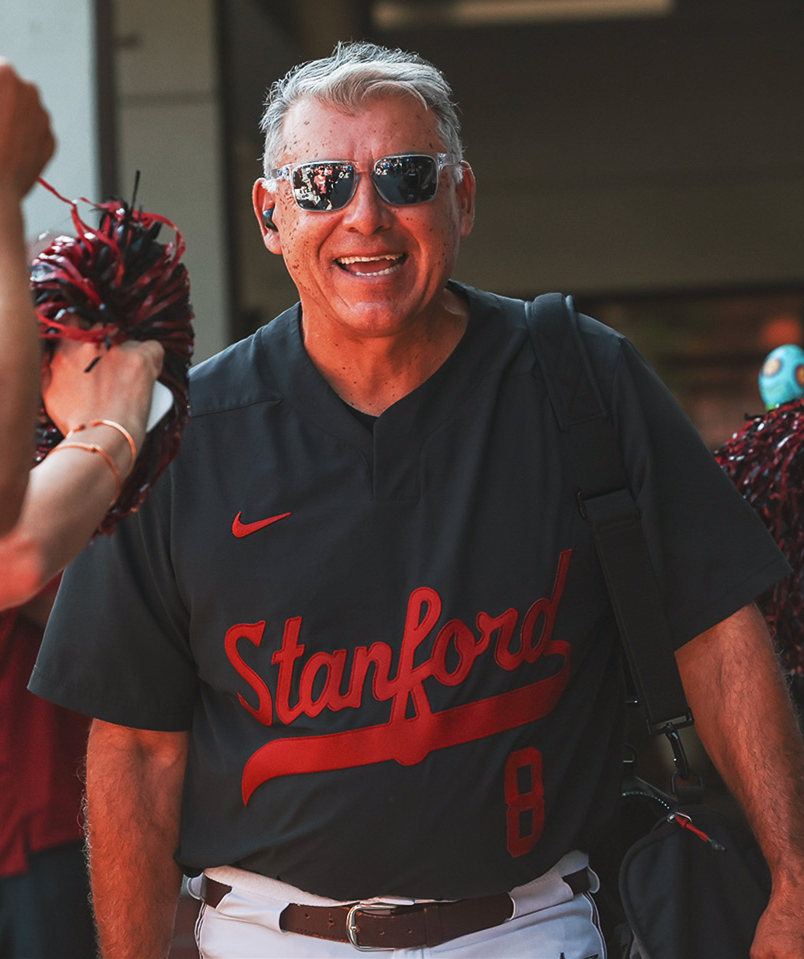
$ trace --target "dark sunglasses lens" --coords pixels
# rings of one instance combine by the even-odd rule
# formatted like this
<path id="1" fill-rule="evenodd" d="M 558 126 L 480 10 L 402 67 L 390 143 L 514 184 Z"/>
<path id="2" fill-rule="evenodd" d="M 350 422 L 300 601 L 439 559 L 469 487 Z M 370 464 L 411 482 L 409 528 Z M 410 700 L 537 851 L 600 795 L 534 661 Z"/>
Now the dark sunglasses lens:
<path id="1" fill-rule="evenodd" d="M 294 169 L 292 186 L 295 200 L 302 209 L 317 211 L 329 211 L 342 208 L 348 203 L 354 193 L 355 181 L 355 174 L 353 165 L 345 163 L 311 163 L 302 165 Z"/>
<path id="2" fill-rule="evenodd" d="M 372 180 L 383 199 L 391 205 L 408 205 L 424 202 L 432 199 L 436 192 L 438 177 L 437 161 L 428 155 L 405 155 L 384 158 L 376 162 L 371 176 Z"/>

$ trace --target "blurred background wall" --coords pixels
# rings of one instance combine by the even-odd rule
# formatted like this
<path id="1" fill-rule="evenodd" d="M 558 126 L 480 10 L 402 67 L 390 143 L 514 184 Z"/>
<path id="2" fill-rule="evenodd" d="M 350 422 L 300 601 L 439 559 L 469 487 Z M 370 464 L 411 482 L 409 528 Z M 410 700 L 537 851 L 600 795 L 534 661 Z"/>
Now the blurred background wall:
<path id="1" fill-rule="evenodd" d="M 506 294 L 529 295 L 554 288 L 574 293 L 579 306 L 626 332 L 656 365 L 712 446 L 722 441 L 760 406 L 755 380 L 763 356 L 779 342 L 802 342 L 804 306 L 804 132 L 800 119 L 804 90 L 804 4 L 797 0 L 293 0 L 46 0 L 4 0 L 0 12 L 0 51 L 41 84 L 60 139 L 60 153 L 47 175 L 69 195 L 130 195 L 136 170 L 141 171 L 139 203 L 174 220 L 185 233 L 197 320 L 197 358 L 203 358 L 269 319 L 297 298 L 280 260 L 264 252 L 250 206 L 250 185 L 260 173 L 259 115 L 267 86 L 298 61 L 328 53 L 336 40 L 362 37 L 417 50 L 443 68 L 462 108 L 466 147 L 479 182 L 478 225 L 462 251 L 456 278 Z M 65 210 L 33 196 L 28 231 L 53 228 Z M 77 168 L 57 166 L 74 154 L 84 157 Z"/>
<path id="2" fill-rule="evenodd" d="M 58 154 L 51 162 L 46 175 L 70 196 L 96 194 L 101 185 L 101 142 L 106 136 L 99 123 L 101 112 L 96 56 L 97 42 L 96 15 L 93 0 L 71 0 L 70 4 L 55 0 L 42 0 L 34 5 L 28 0 L 0 0 L 0 55 L 12 61 L 19 73 L 36 80 L 52 118 L 59 142 Z M 56 202 L 44 190 L 35 189 L 25 201 L 25 214 L 30 238 L 53 227 L 65 233 L 69 227 L 69 210 Z"/>

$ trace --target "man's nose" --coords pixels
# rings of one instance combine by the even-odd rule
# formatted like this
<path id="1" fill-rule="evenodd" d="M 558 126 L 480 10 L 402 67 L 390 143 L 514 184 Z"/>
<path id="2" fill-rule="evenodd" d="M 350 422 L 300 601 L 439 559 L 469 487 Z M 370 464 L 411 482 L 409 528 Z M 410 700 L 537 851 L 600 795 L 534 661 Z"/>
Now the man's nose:
<path id="1" fill-rule="evenodd" d="M 344 218 L 344 225 L 366 235 L 372 234 L 388 227 L 393 216 L 391 208 L 379 195 L 368 173 L 361 173 L 358 179 L 354 197 L 345 209 Z"/>

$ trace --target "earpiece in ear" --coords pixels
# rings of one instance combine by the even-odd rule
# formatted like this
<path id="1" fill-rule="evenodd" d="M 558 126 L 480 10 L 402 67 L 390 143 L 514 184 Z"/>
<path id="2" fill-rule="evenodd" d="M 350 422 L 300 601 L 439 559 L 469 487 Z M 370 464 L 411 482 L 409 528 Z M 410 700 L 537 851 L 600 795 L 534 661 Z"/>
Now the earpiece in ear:
<path id="1" fill-rule="evenodd" d="M 262 211 L 262 219 L 265 226 L 269 229 L 274 230 L 278 229 L 273 220 L 274 208 L 270 208 Z"/>

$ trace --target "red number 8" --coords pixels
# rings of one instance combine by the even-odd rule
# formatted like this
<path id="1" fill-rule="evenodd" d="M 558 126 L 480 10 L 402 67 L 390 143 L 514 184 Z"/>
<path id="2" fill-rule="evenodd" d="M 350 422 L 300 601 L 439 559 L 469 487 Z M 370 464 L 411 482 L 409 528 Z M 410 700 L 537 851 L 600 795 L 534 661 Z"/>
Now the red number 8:
<path id="1" fill-rule="evenodd" d="M 544 790 L 542 776 L 542 757 L 540 752 L 532 747 L 514 751 L 508 758 L 505 769 L 505 797 L 507 808 L 507 848 L 512 857 L 521 856 L 531 851 L 542 834 L 544 823 Z M 526 788 L 522 788 L 522 771 L 526 771 L 529 782 Z"/>

